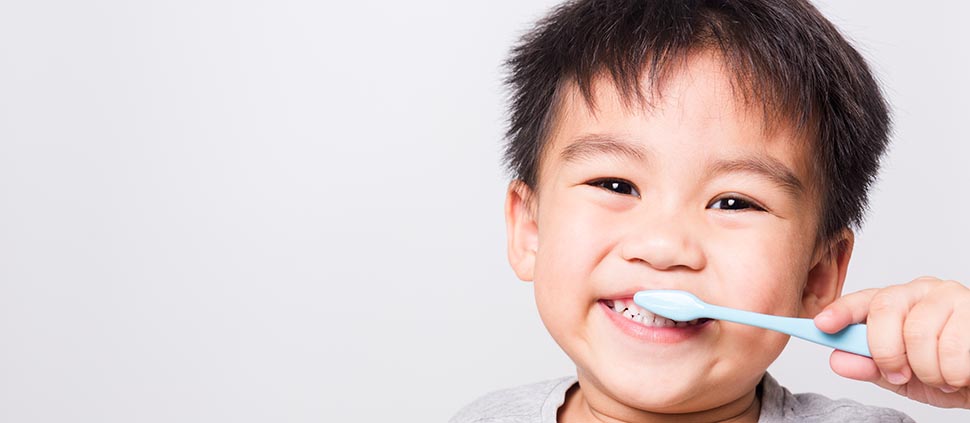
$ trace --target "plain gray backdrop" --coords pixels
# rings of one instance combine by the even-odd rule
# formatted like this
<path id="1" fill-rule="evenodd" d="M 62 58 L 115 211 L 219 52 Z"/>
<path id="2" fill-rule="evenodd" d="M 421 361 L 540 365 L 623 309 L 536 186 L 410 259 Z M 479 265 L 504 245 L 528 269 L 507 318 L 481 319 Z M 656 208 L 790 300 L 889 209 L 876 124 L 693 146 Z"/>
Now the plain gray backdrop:
<path id="1" fill-rule="evenodd" d="M 505 105 L 500 66 L 511 44 L 553 1 L 386 1 L 382 2 L 274 1 L 4 1 L 0 5 L 0 422 L 92 422 L 443 421 L 464 404 L 491 390 L 566 375 L 574 370 L 540 324 L 529 285 L 516 280 L 506 261 L 502 210 L 506 178 L 500 163 Z M 848 273 L 847 291 L 905 282 L 925 273 L 970 282 L 968 136 L 970 114 L 968 5 L 964 2 L 830 2 L 818 6 L 858 45 L 877 73 L 895 110 L 896 132 Z M 828 350 L 794 340 L 770 370 L 789 388 L 901 409 L 921 421 L 970 421 L 969 410 L 943 410 L 915 403 L 868 384 L 842 379 L 828 369 Z"/>

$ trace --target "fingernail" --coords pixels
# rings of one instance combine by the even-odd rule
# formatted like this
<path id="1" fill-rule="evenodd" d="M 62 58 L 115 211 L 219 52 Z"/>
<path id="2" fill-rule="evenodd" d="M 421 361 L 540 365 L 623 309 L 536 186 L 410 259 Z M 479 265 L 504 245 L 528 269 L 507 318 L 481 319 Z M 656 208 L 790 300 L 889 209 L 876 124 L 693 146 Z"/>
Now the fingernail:
<path id="1" fill-rule="evenodd" d="M 891 384 L 896 385 L 901 385 L 906 383 L 906 378 L 904 374 L 900 373 L 887 373 L 886 378 Z"/>
<path id="2" fill-rule="evenodd" d="M 940 390 L 945 393 L 953 393 L 959 390 L 961 388 L 957 388 L 949 386 L 943 386 L 945 387 L 941 387 Z"/>

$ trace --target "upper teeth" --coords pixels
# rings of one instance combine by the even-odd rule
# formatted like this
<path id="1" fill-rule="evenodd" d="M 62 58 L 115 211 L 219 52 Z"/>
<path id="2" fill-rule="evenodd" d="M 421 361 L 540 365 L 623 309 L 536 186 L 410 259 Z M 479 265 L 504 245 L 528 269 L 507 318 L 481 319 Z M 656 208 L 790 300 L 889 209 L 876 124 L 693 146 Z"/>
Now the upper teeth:
<path id="1" fill-rule="evenodd" d="M 698 323 L 699 318 L 688 322 L 678 322 L 655 314 L 643 309 L 638 306 L 632 300 L 612 300 L 612 310 L 620 314 L 629 319 L 647 326 L 656 327 L 684 327 Z"/>

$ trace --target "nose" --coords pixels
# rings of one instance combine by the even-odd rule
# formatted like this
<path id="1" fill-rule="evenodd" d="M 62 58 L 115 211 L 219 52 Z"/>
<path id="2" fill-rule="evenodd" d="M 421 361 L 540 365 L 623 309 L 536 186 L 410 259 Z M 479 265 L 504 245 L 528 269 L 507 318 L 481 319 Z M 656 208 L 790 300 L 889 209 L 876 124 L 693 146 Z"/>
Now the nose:
<path id="1" fill-rule="evenodd" d="M 657 270 L 672 270 L 680 268 L 687 270 L 702 270 L 706 264 L 706 256 L 697 229 L 700 225 L 693 225 L 685 219 L 674 215 L 662 216 L 658 213 L 652 213 L 648 216 L 642 216 L 641 224 L 636 226 L 622 239 L 621 252 L 623 258 L 630 262 L 643 263 Z"/>

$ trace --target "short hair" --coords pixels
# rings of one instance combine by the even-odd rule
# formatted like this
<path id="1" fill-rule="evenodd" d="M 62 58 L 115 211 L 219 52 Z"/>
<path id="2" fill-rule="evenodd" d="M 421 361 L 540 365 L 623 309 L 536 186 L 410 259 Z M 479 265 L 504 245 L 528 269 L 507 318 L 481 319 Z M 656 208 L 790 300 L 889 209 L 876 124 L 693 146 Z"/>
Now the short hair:
<path id="1" fill-rule="evenodd" d="M 819 237 L 828 238 L 844 228 L 861 225 L 867 205 L 868 190 L 875 177 L 889 138 L 890 118 L 887 104 L 865 60 L 812 4 L 801 0 L 575 0 L 556 7 L 517 42 L 506 62 L 510 114 L 504 158 L 513 176 L 535 189 L 541 157 L 556 114 L 559 92 L 568 81 L 576 84 L 589 106 L 594 107 L 592 85 L 597 76 L 608 76 L 628 105 L 633 101 L 645 105 L 640 81 L 645 72 L 650 92 L 657 95 L 665 78 L 693 52 L 707 50 L 718 54 L 732 75 L 732 84 L 745 100 L 762 106 L 767 122 L 784 122 L 811 139 L 821 196 Z"/>

